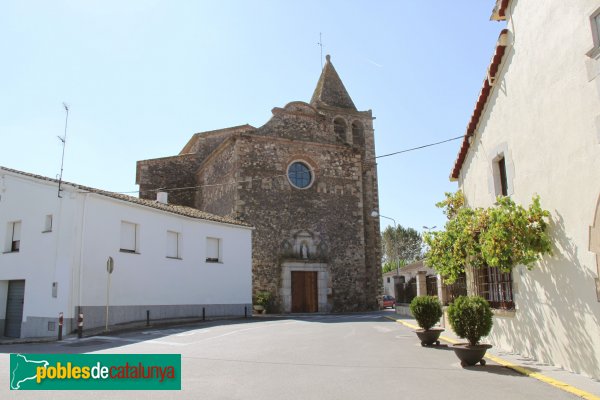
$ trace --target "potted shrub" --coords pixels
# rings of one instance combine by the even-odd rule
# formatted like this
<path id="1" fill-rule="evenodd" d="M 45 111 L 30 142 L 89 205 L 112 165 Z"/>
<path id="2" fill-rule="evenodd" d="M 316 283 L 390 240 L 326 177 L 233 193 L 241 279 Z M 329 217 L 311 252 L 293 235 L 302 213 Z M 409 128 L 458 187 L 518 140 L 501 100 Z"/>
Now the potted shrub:
<path id="1" fill-rule="evenodd" d="M 442 306 L 439 300 L 436 296 L 417 296 L 410 302 L 410 308 L 411 312 L 421 329 L 415 331 L 415 332 L 421 341 L 421 345 L 424 346 L 439 345 L 439 336 L 445 330 L 440 328 L 433 328 L 439 321 L 442 315 Z"/>
<path id="2" fill-rule="evenodd" d="M 255 302 L 253 306 L 254 311 L 261 313 L 265 313 L 270 302 L 271 297 L 271 293 L 268 291 L 258 291 L 256 295 Z"/>
<path id="3" fill-rule="evenodd" d="M 461 361 L 461 366 L 472 366 L 478 363 L 485 365 L 483 358 L 487 350 L 493 346 L 479 343 L 482 337 L 488 335 L 492 327 L 493 321 L 493 316 L 491 308 L 488 302 L 480 296 L 459 296 L 448 308 L 448 319 L 451 326 L 455 333 L 460 337 L 468 340 L 468 343 L 455 344 L 453 347 L 455 353 Z"/>

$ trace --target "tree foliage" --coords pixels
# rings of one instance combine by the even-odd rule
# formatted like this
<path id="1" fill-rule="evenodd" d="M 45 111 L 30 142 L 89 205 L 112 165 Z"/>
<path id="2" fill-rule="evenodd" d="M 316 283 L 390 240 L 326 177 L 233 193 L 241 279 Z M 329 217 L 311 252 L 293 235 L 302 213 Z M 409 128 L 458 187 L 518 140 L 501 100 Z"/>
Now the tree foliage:
<path id="1" fill-rule="evenodd" d="M 394 264 L 394 269 L 398 258 L 401 262 L 401 266 L 423 258 L 423 241 L 420 233 L 414 229 L 409 227 L 406 228 L 398 224 L 397 228 L 389 226 L 383 231 L 382 238 L 382 243 L 384 259 L 386 263 L 390 262 Z"/>
<path id="2" fill-rule="evenodd" d="M 407 264 L 405 260 L 399 260 L 399 262 L 390 260 L 384 263 L 382 269 L 382 273 L 388 273 L 386 272 L 396 271 L 399 265 L 400 268 Z"/>
<path id="3" fill-rule="evenodd" d="M 446 199 L 437 204 L 449 218 L 443 231 L 427 232 L 424 239 L 429 248 L 425 256 L 427 264 L 435 269 L 451 284 L 465 271 L 467 265 L 477 268 L 488 266 L 497 267 L 504 272 L 509 272 L 515 265 L 524 265 L 529 269 L 544 255 L 551 252 L 551 242 L 547 231 L 549 212 L 541 208 L 538 195 L 533 197 L 531 205 L 526 209 L 517 204 L 509 197 L 498 197 L 496 206 L 472 209 L 465 206 L 464 197 L 462 192 L 446 193 Z"/>

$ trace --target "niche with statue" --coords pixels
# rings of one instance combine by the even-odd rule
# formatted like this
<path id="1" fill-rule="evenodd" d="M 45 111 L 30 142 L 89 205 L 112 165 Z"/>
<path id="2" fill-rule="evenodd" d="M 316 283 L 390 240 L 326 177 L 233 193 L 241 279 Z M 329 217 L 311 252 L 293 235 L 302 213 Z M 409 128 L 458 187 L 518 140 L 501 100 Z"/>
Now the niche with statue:
<path id="1" fill-rule="evenodd" d="M 291 237 L 283 240 L 280 247 L 281 255 L 284 259 L 303 260 L 309 261 L 317 260 L 322 261 L 326 259 L 328 250 L 327 246 L 320 238 L 319 234 L 306 230 L 297 230 L 291 232 Z"/>

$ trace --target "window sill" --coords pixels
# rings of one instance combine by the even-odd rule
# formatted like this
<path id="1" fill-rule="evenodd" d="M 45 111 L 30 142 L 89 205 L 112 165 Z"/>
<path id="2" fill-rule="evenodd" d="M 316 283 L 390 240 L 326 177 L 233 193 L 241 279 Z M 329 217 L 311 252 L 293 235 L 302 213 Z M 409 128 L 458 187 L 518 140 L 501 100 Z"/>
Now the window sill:
<path id="1" fill-rule="evenodd" d="M 40 233 L 50 233 L 53 231 L 51 230 L 45 230 Z"/>
<path id="2" fill-rule="evenodd" d="M 176 257 L 166 256 L 167 259 L 182 260 L 182 258 L 180 257 Z"/>
<path id="3" fill-rule="evenodd" d="M 223 262 L 219 260 L 207 260 L 204 262 L 208 263 L 213 264 L 222 264 Z"/>
<path id="4" fill-rule="evenodd" d="M 595 47 L 590 50 L 586 53 L 587 56 L 594 59 L 598 59 L 600 56 L 600 45 L 599 47 Z"/>
<path id="5" fill-rule="evenodd" d="M 516 310 L 514 309 L 492 309 L 493 315 L 496 317 L 501 317 L 514 318 L 516 315 Z"/>
<path id="6" fill-rule="evenodd" d="M 139 255 L 140 253 L 135 251 L 124 249 L 120 249 L 119 251 L 123 253 Z"/>
<path id="7" fill-rule="evenodd" d="M 18 251 L 6 251 L 1 254 L 4 254 L 18 253 L 21 251 L 16 250 Z"/>

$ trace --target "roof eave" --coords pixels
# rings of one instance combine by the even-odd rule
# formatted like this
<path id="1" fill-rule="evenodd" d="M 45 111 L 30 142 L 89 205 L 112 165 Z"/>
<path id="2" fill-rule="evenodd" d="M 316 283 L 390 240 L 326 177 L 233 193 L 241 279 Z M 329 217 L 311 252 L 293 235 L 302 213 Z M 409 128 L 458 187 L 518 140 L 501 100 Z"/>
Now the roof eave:
<path id="1" fill-rule="evenodd" d="M 510 0 L 496 0 L 496 3 L 492 12 L 492 15 L 490 16 L 490 20 L 495 21 L 506 21 L 507 17 L 506 11 L 507 11 L 509 3 Z"/>
<path id="2" fill-rule="evenodd" d="M 473 112 L 465 133 L 455 164 L 450 175 L 450 181 L 454 181 L 458 180 L 463 164 L 470 148 L 471 142 L 470 138 L 474 135 L 478 126 L 479 122 L 496 81 L 497 75 L 501 64 L 504 58 L 508 44 L 508 29 L 503 29 L 500 33 L 495 51 L 491 61 Z"/>

